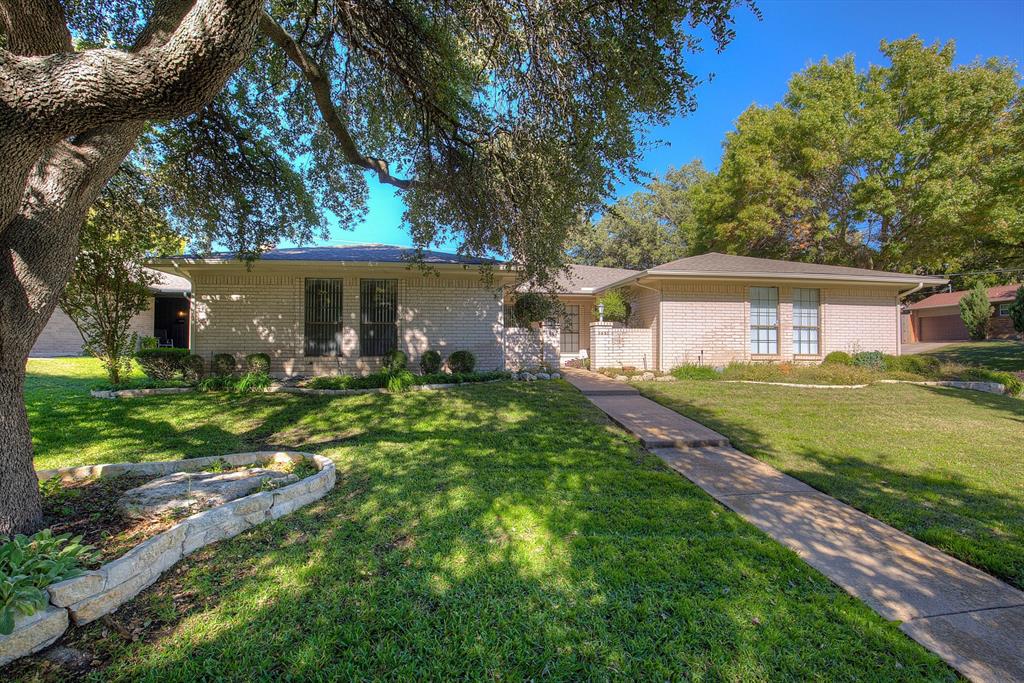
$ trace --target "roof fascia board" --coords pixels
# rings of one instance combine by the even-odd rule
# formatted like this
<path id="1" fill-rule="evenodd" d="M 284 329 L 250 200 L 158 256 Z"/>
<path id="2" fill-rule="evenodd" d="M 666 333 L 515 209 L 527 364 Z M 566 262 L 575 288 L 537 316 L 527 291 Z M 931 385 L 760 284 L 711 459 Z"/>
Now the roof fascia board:
<path id="1" fill-rule="evenodd" d="M 789 273 L 739 273 L 728 271 L 677 271 L 647 270 L 594 289 L 595 294 L 609 289 L 621 287 L 640 280 L 710 280 L 733 281 L 765 280 L 779 282 L 813 282 L 857 284 L 880 284 L 903 285 L 921 283 L 928 285 L 940 285 L 948 283 L 947 279 L 935 276 L 887 275 L 872 276 Z"/>

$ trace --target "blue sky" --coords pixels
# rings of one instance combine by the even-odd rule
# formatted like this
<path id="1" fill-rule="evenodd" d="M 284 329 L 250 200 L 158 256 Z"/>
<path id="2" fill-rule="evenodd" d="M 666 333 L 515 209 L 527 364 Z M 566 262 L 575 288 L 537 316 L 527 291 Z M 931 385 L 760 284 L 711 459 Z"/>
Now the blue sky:
<path id="1" fill-rule="evenodd" d="M 772 105 L 784 95 L 790 75 L 824 57 L 834 58 L 853 52 L 860 68 L 884 61 L 878 50 L 879 42 L 917 34 L 927 42 L 955 40 L 958 63 L 969 63 L 977 57 L 1006 57 L 1024 65 L 1024 0 L 859 0 L 855 1 L 761 0 L 758 4 L 764 17 L 760 22 L 748 11 L 739 12 L 735 40 L 719 55 L 712 49 L 691 59 L 692 72 L 703 77 L 713 72 L 715 77 L 702 83 L 697 92 L 698 110 L 652 132 L 651 139 L 664 143 L 648 151 L 642 164 L 643 170 L 656 174 L 699 157 L 709 169 L 716 169 L 720 160 L 721 142 L 741 112 L 751 104 Z M 402 205 L 400 195 L 372 179 L 367 220 L 353 231 L 334 229 L 326 243 L 369 242 L 408 245 L 411 240 L 401 225 Z M 621 194 L 628 194 L 637 187 L 623 184 Z"/>

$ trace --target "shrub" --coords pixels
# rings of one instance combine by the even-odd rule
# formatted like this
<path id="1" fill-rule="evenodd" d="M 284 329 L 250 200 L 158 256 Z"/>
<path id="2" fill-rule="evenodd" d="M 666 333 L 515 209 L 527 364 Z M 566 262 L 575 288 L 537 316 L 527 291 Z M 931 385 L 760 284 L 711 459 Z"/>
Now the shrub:
<path id="1" fill-rule="evenodd" d="M 384 355 L 382 361 L 382 369 L 387 372 L 398 372 L 407 368 L 408 358 L 404 352 L 396 349 L 389 352 Z"/>
<path id="2" fill-rule="evenodd" d="M 842 351 L 834 351 L 826 355 L 823 361 L 823 364 L 832 365 L 853 365 L 853 359 L 851 355 Z"/>
<path id="3" fill-rule="evenodd" d="M 254 353 L 246 356 L 245 358 L 246 366 L 249 372 L 264 373 L 268 373 L 270 368 L 271 360 L 269 355 L 265 353 Z"/>
<path id="4" fill-rule="evenodd" d="M 600 297 L 592 312 L 593 320 L 599 320 L 600 317 L 598 305 L 604 304 L 604 310 L 603 317 L 605 321 L 624 323 L 628 321 L 631 311 L 631 306 L 625 295 L 621 289 L 615 289 L 607 292 Z"/>
<path id="5" fill-rule="evenodd" d="M 69 534 L 53 535 L 51 530 L 45 529 L 29 537 L 17 534 L 13 539 L 0 535 L 0 635 L 9 635 L 13 632 L 15 618 L 20 615 L 28 616 L 46 607 L 47 599 L 44 589 L 51 584 L 82 575 L 81 565 L 95 560 L 94 547 L 81 544 L 81 536 L 73 537 Z"/>
<path id="6" fill-rule="evenodd" d="M 986 287 L 979 281 L 960 301 L 959 305 L 961 317 L 972 340 L 984 340 L 988 334 L 993 307 L 989 302 Z"/>
<path id="7" fill-rule="evenodd" d="M 1018 396 L 1024 393 L 1024 380 L 1012 373 L 1004 371 L 992 370 L 987 368 L 967 366 L 944 366 L 944 376 L 950 379 L 965 381 L 992 382 L 1001 384 L 1006 388 L 1006 393 L 1012 396 Z"/>
<path id="8" fill-rule="evenodd" d="M 854 366 L 879 370 L 883 369 L 884 363 L 884 354 L 879 351 L 870 351 L 866 352 L 861 352 L 854 354 L 852 362 Z"/>
<path id="9" fill-rule="evenodd" d="M 715 380 L 719 378 L 719 372 L 712 367 L 708 366 L 692 364 L 686 364 L 673 368 L 670 372 L 671 375 L 680 380 Z"/>
<path id="10" fill-rule="evenodd" d="M 140 349 L 155 349 L 159 347 L 159 343 L 157 338 L 152 336 L 144 336 L 140 338 Z"/>
<path id="11" fill-rule="evenodd" d="M 441 354 L 435 350 L 428 350 L 421 355 L 420 364 L 421 371 L 425 374 L 434 374 L 440 372 L 442 361 Z"/>
<path id="12" fill-rule="evenodd" d="M 318 376 L 309 381 L 307 386 L 312 389 L 333 390 L 341 390 L 351 388 L 350 384 L 354 378 L 347 375 L 339 376 Z"/>
<path id="13" fill-rule="evenodd" d="M 205 372 L 205 361 L 200 355 L 190 354 L 183 358 L 181 364 L 182 375 L 185 380 L 192 383 L 196 383 L 203 379 Z"/>
<path id="14" fill-rule="evenodd" d="M 533 323 L 540 322 L 552 317 L 556 311 L 555 300 L 549 295 L 538 292 L 525 292 L 516 296 L 511 309 L 513 327 L 527 327 Z"/>
<path id="15" fill-rule="evenodd" d="M 225 376 L 234 373 L 236 369 L 236 362 L 235 358 L 232 354 L 224 353 L 218 353 L 213 356 L 211 367 L 214 374 L 220 376 Z"/>
<path id="16" fill-rule="evenodd" d="M 447 363 L 450 370 L 454 373 L 472 373 L 476 364 L 476 359 L 473 353 L 467 350 L 460 350 L 452 353 L 448 358 Z"/>
<path id="17" fill-rule="evenodd" d="M 397 393 L 401 393 L 406 391 L 416 383 L 416 376 L 406 369 L 399 370 L 385 373 L 385 385 L 389 392 Z"/>
<path id="18" fill-rule="evenodd" d="M 142 349 L 136 354 L 136 358 L 144 373 L 150 378 L 156 380 L 168 380 L 173 379 L 175 374 L 182 369 L 182 363 L 189 354 L 187 349 L 169 348 L 157 348 L 155 349 Z"/>
<path id="19" fill-rule="evenodd" d="M 196 386 L 197 390 L 201 392 L 229 390 L 233 386 L 234 382 L 232 377 L 228 375 L 211 375 L 200 380 Z"/>
<path id="20" fill-rule="evenodd" d="M 1015 300 L 1010 305 L 1009 312 L 1012 324 L 1016 332 L 1024 335 L 1024 285 L 1021 285 L 1016 291 Z"/>
<path id="21" fill-rule="evenodd" d="M 272 381 L 270 377 L 266 372 L 256 371 L 251 371 L 243 375 L 234 382 L 231 390 L 240 393 L 255 392 L 262 391 L 269 387 Z"/>
<path id="22" fill-rule="evenodd" d="M 883 359 L 883 367 L 886 372 L 908 373 L 928 377 L 937 375 L 940 369 L 941 364 L 938 359 L 930 356 L 913 355 L 897 356 L 886 355 Z"/>

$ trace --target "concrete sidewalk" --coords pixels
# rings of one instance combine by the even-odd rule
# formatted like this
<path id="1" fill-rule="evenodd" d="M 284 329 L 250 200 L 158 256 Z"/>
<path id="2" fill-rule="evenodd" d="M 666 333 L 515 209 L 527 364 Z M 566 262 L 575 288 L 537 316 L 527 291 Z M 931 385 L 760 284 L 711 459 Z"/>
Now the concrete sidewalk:
<path id="1" fill-rule="evenodd" d="M 902 630 L 974 681 L 1024 681 L 1024 593 L 911 537 L 735 449 L 721 435 L 650 400 L 633 393 L 605 394 L 619 383 L 594 373 L 568 369 L 564 376 L 616 422 L 635 435 L 671 467 L 782 544 L 794 550 L 802 559 L 887 619 L 901 621 Z"/>

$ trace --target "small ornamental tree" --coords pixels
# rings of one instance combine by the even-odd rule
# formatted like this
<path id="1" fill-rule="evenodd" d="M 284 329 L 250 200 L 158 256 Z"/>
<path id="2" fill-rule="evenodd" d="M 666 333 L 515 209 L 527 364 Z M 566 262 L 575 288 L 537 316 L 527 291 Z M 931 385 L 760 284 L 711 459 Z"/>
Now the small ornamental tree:
<path id="1" fill-rule="evenodd" d="M 1014 302 L 1010 304 L 1009 313 L 1014 330 L 1019 334 L 1024 335 L 1024 284 L 1017 289 Z"/>
<path id="2" fill-rule="evenodd" d="M 598 300 L 598 304 L 593 311 L 593 316 L 595 320 L 599 320 L 602 316 L 598 308 L 602 303 L 604 307 L 603 314 L 604 321 L 626 323 L 629 318 L 631 311 L 631 306 L 623 290 L 617 289 L 604 293 Z"/>
<path id="3" fill-rule="evenodd" d="M 989 302 L 987 292 L 983 284 L 979 282 L 961 300 L 959 305 L 962 319 L 968 331 L 970 337 L 974 340 L 984 340 L 988 334 L 991 316 L 993 312 L 993 307 Z"/>
<path id="4" fill-rule="evenodd" d="M 59 301 L 60 308 L 72 319 L 82 337 L 85 350 L 100 360 L 112 384 L 119 384 L 130 368 L 138 337 L 130 328 L 132 318 L 146 309 L 150 299 L 149 288 L 159 279 L 157 274 L 143 267 L 144 258 L 154 254 L 178 251 L 181 241 L 168 229 L 161 212 L 153 206 L 141 176 L 127 168 L 114 177 L 90 212 L 83 229 L 82 244 L 72 276 Z"/>

